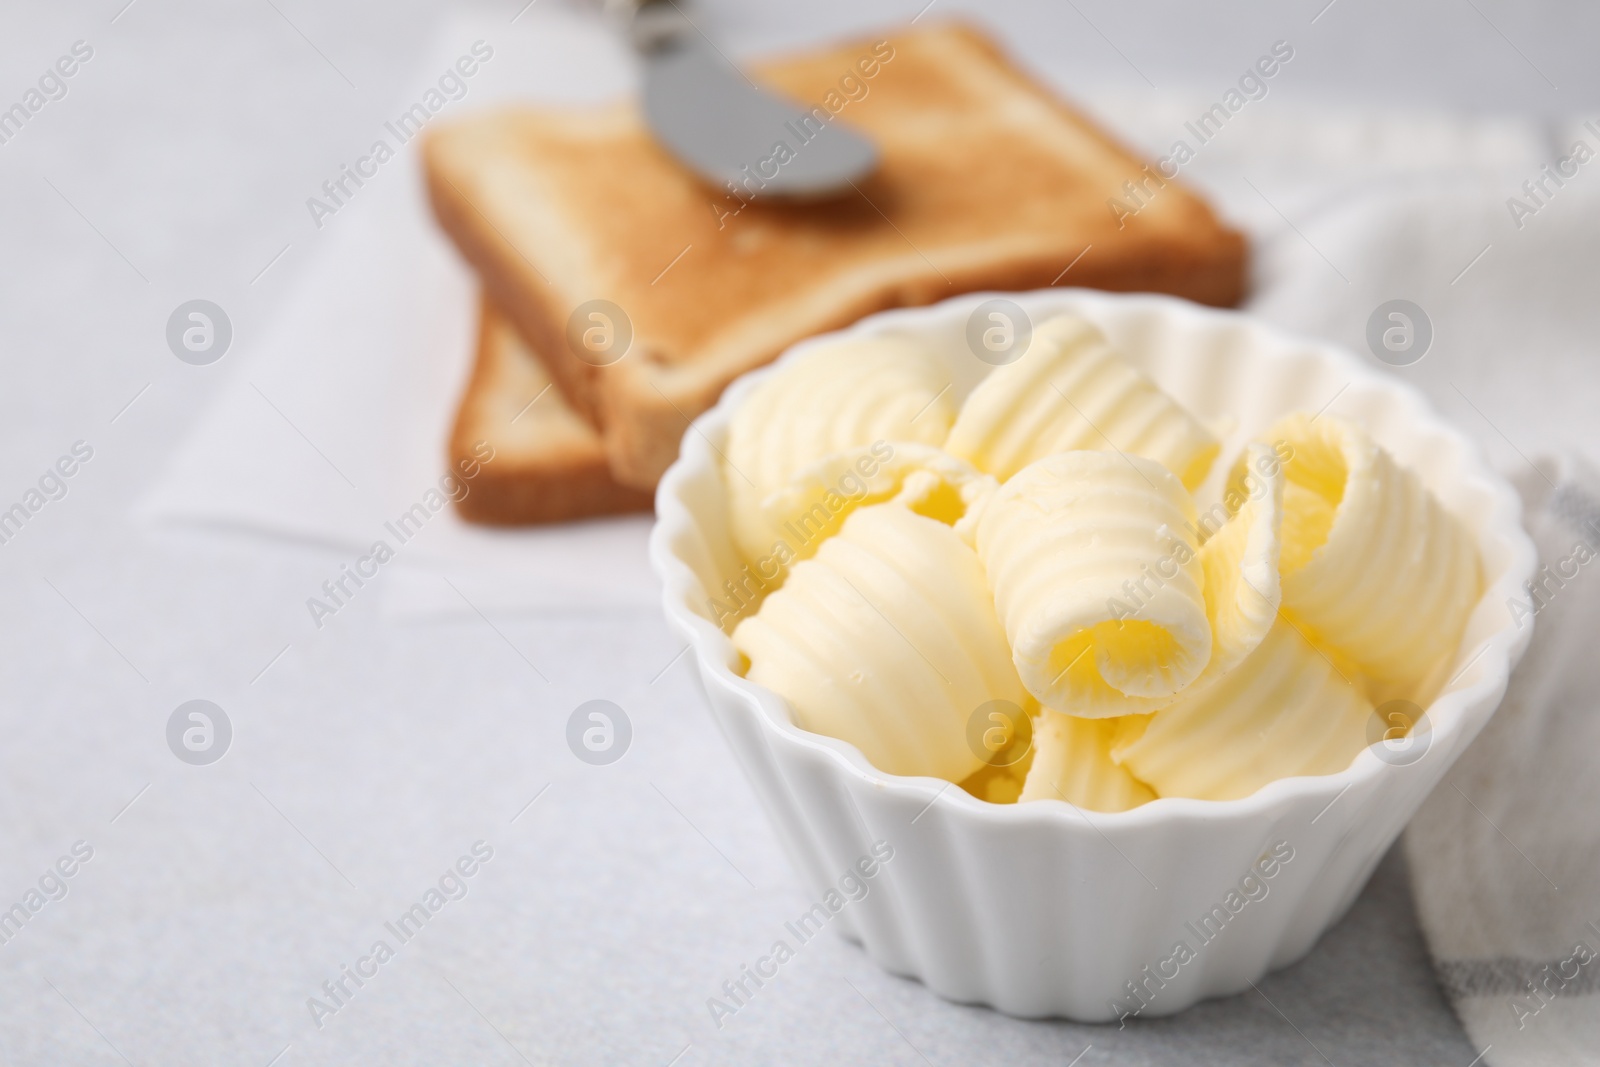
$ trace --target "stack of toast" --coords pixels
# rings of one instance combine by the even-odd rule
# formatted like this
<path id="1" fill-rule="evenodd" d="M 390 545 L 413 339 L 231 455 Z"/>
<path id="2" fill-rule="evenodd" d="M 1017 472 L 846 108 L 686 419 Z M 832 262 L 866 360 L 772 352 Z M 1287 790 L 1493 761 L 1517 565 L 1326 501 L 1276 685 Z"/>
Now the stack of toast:
<path id="1" fill-rule="evenodd" d="M 873 138 L 881 166 L 851 193 L 827 202 L 795 203 L 761 198 L 759 172 L 723 190 L 704 185 L 651 140 L 633 100 L 598 108 L 521 108 L 484 112 L 431 132 L 424 149 L 429 192 L 437 218 L 481 280 L 484 296 L 477 360 L 451 436 L 452 459 L 487 440 L 497 457 L 461 505 L 468 520 L 502 524 L 549 522 L 649 508 L 653 488 L 694 417 L 714 404 L 726 384 L 805 337 L 844 326 L 869 313 L 979 290 L 1025 290 L 1061 285 L 1164 292 L 1223 307 L 1243 297 L 1246 243 L 1190 191 L 1133 155 L 1015 68 L 990 40 L 970 28 L 950 24 L 837 46 L 759 65 L 752 74 L 825 120 L 849 123 Z M 807 128 L 795 128 L 793 151 L 802 151 Z"/>

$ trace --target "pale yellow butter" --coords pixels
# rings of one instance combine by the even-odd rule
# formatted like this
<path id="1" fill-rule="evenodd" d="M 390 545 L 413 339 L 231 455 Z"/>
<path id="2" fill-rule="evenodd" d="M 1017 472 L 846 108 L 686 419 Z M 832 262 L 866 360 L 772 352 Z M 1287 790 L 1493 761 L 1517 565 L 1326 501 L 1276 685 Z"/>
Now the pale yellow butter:
<path id="1" fill-rule="evenodd" d="M 1265 436 L 1293 454 L 1285 463 L 1286 479 L 1282 606 L 1284 613 L 1322 642 L 1341 651 L 1372 677 L 1402 687 L 1418 684 L 1455 650 L 1471 609 L 1481 591 L 1481 569 L 1471 533 L 1440 504 L 1415 473 L 1399 465 L 1362 427 L 1334 417 L 1295 415 L 1280 421 Z"/>
<path id="2" fill-rule="evenodd" d="M 1279 574 L 1285 479 L 1277 456 L 1265 445 L 1255 444 L 1246 451 L 1234 498 L 1241 502 L 1235 514 L 1201 546 L 1200 555 L 1205 581 L 1205 601 L 1213 638 L 1212 657 L 1195 684 L 1204 684 L 1234 668 L 1260 644 L 1275 621 L 1281 598 Z"/>
<path id="3" fill-rule="evenodd" d="M 935 447 L 908 441 L 878 441 L 866 447 L 834 453 L 803 469 L 761 503 L 758 515 L 748 516 L 742 548 L 749 558 L 759 558 L 758 552 L 772 553 L 780 542 L 795 559 L 807 558 L 841 527 L 847 516 L 859 507 L 888 500 L 964 531 L 975 519 L 976 508 L 999 486 L 995 479 Z"/>
<path id="4" fill-rule="evenodd" d="M 1247 796 L 1269 782 L 1288 776 L 1329 774 L 1345 769 L 1367 743 L 1373 712 L 1354 666 L 1331 651 L 1317 648 L 1290 624 L 1280 619 L 1250 656 L 1213 683 L 1195 687 L 1152 716 L 1123 721 L 1111 757 L 1162 795 L 1221 800 Z"/>
<path id="5" fill-rule="evenodd" d="M 799 727 L 850 742 L 885 773 L 940 777 L 994 803 L 1058 798 L 1088 811 L 1122 812 L 1161 796 L 1232 800 L 1281 777 L 1339 772 L 1370 742 L 1374 699 L 1419 695 L 1455 649 L 1483 581 L 1471 533 L 1361 428 L 1328 415 L 1286 417 L 1238 458 L 1221 503 L 1200 520 L 1190 493 L 1207 475 L 1220 448 L 1215 436 L 1115 352 L 1094 326 L 1064 315 L 1039 325 L 1023 358 L 992 371 L 957 409 L 948 375 L 925 347 L 899 336 L 830 343 L 775 373 L 735 413 L 723 453 L 732 535 L 763 581 L 732 637 L 753 681 L 785 697 Z M 1001 754 L 986 750 L 984 708 L 1010 704 L 1034 728 Z"/>
<path id="6" fill-rule="evenodd" d="M 1122 719 L 1087 719 L 1044 709 L 1034 724 L 1034 756 L 1018 799 L 1022 801 L 1060 799 L 1080 808 L 1101 812 L 1122 812 L 1157 798 L 1154 791 L 1112 760 L 1109 753 Z"/>
<path id="7" fill-rule="evenodd" d="M 1151 459 L 1173 471 L 1191 492 L 1204 480 L 1221 446 L 1214 435 L 1141 372 L 1120 356 L 1095 326 L 1075 316 L 1060 315 L 1036 326 L 1022 358 L 992 370 L 963 402 L 944 448 L 1003 481 L 1035 460 L 1057 453 L 1076 450 L 1118 451 Z"/>
<path id="8" fill-rule="evenodd" d="M 978 521 L 976 541 L 1019 675 L 1038 702 L 1068 714 L 1097 718 L 1144 712 L 1164 705 L 1198 677 L 1212 655 L 1212 633 L 1204 593 L 1204 573 L 1196 543 L 1195 506 L 1174 474 L 1150 459 L 1108 452 L 1078 451 L 1049 456 L 1025 468 L 995 491 Z"/>
<path id="9" fill-rule="evenodd" d="M 867 339 L 842 340 L 815 349 L 775 370 L 745 399 L 732 418 L 723 452 L 724 477 L 730 497 L 730 518 L 736 545 L 747 559 L 755 559 L 771 550 L 773 532 L 763 505 L 770 495 L 784 488 L 794 476 L 825 457 L 886 441 L 942 445 L 955 414 L 951 383 L 938 362 L 919 343 L 904 337 L 885 336 Z"/>
<path id="10" fill-rule="evenodd" d="M 964 779 L 985 762 L 966 734 L 973 714 L 991 701 L 1004 700 L 1020 706 L 1026 697 L 1011 660 L 982 568 L 974 551 L 948 526 L 893 503 L 866 506 L 850 515 L 837 535 L 823 542 L 815 557 L 796 563 L 786 583 L 733 631 L 733 644 L 749 661 L 748 678 L 786 697 L 799 727 L 854 743 L 874 766 L 893 774 L 936 776 L 953 782 Z"/>

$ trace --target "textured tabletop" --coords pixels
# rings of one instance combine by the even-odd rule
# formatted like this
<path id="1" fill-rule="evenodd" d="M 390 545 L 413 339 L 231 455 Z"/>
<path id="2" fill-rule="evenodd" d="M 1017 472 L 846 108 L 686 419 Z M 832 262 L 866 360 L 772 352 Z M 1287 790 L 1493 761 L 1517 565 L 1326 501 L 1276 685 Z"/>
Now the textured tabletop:
<path id="1" fill-rule="evenodd" d="M 0 945 L 0 1062 L 16 1064 L 606 1063 L 1415 1064 L 1468 1065 L 1475 1055 L 1433 983 L 1398 854 L 1391 854 L 1349 914 L 1306 959 L 1244 995 L 1124 1029 L 1023 1021 L 941 1001 L 916 983 L 889 977 L 837 937 L 816 938 L 745 1008 L 717 1028 L 705 1004 L 807 900 L 707 714 L 690 665 L 656 609 L 577 608 L 405 623 L 359 596 L 313 641 L 287 642 L 305 631 L 305 598 L 345 562 L 343 555 L 240 533 L 156 532 L 132 518 L 133 509 L 229 376 L 229 362 L 194 368 L 173 358 L 164 331 L 174 308 L 201 294 L 227 308 L 238 345 L 267 328 L 320 237 L 304 202 L 414 85 L 444 2 L 96 0 L 0 10 L 0 106 L 10 106 L 83 42 L 73 74 L 0 149 L 0 510 L 18 501 L 80 441 L 93 454 L 0 550 L 0 907 L 47 884 L 40 908 Z M 1306 75 L 1293 91 L 1379 107 L 1396 101 L 1531 114 L 1574 113 L 1600 96 L 1562 6 L 1432 5 L 1398 22 L 1365 0 L 1240 6 L 1202 18 L 1181 4 L 985 5 L 985 20 L 1065 85 L 1219 85 L 1276 37 L 1299 41 Z M 700 10 L 738 52 L 911 18 L 919 2 L 778 6 L 718 0 Z M 607 767 L 580 764 L 563 741 L 568 713 L 590 698 L 625 707 L 635 730 L 627 758 Z M 167 732 L 175 708 L 198 698 L 224 707 L 233 732 L 225 759 L 205 767 L 176 759 Z M 516 34 L 523 0 L 481 8 Z M 425 923 L 400 921 L 432 892 L 445 898 Z"/>

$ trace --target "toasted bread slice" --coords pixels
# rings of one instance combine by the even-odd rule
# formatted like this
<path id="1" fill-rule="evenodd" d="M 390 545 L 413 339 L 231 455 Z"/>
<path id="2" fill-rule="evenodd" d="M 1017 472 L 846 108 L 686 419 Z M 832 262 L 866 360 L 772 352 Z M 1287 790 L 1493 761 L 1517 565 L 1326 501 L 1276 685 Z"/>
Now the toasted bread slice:
<path id="1" fill-rule="evenodd" d="M 424 154 L 434 210 L 492 296 L 547 364 L 563 393 L 603 434 L 611 470 L 623 484 L 649 488 L 674 458 L 688 420 L 713 404 L 726 384 L 806 336 L 840 327 L 881 308 L 930 303 L 968 290 L 1027 290 L 1055 284 L 1162 291 L 1221 306 L 1237 302 L 1244 290 L 1246 244 L 1195 195 L 1146 165 L 1010 65 L 990 40 L 967 28 L 947 25 L 813 52 L 763 65 L 758 74 L 823 120 L 848 123 L 870 134 L 882 152 L 880 169 L 851 195 L 827 203 L 789 204 L 757 198 L 758 173 L 733 192 L 704 186 L 653 142 L 631 101 L 601 108 L 501 110 L 431 130 Z M 622 309 L 632 329 L 631 348 L 610 366 L 579 358 L 569 340 L 569 322 L 581 305 L 600 298 Z M 785 150 L 804 153 L 803 130 L 790 129 Z"/>
<path id="2" fill-rule="evenodd" d="M 568 405 L 546 370 L 507 321 L 486 299 L 482 307 L 475 367 L 459 407 L 449 446 L 452 471 L 466 471 L 476 467 L 479 473 L 466 482 L 468 493 L 457 502 L 460 515 L 473 522 L 508 525 L 552 522 L 597 515 L 646 510 L 653 505 L 649 491 L 619 485 L 611 475 L 600 435 Z"/>

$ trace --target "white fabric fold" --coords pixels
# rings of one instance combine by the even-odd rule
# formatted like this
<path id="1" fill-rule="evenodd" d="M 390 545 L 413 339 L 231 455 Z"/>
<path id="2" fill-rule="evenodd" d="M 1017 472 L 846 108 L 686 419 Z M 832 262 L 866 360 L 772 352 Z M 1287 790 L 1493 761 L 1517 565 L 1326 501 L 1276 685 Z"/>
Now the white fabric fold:
<path id="1" fill-rule="evenodd" d="M 1571 456 L 1526 467 L 1515 476 L 1526 506 L 1526 523 L 1540 551 L 1540 571 L 1529 594 L 1505 607 L 1520 624 L 1534 626 L 1533 639 L 1495 716 L 1413 820 L 1405 836 L 1417 908 L 1442 987 L 1486 1062 L 1503 1067 L 1550 1067 L 1600 1063 L 1600 782 L 1592 764 L 1600 747 L 1600 661 L 1592 652 L 1600 624 L 1600 470 Z"/>

